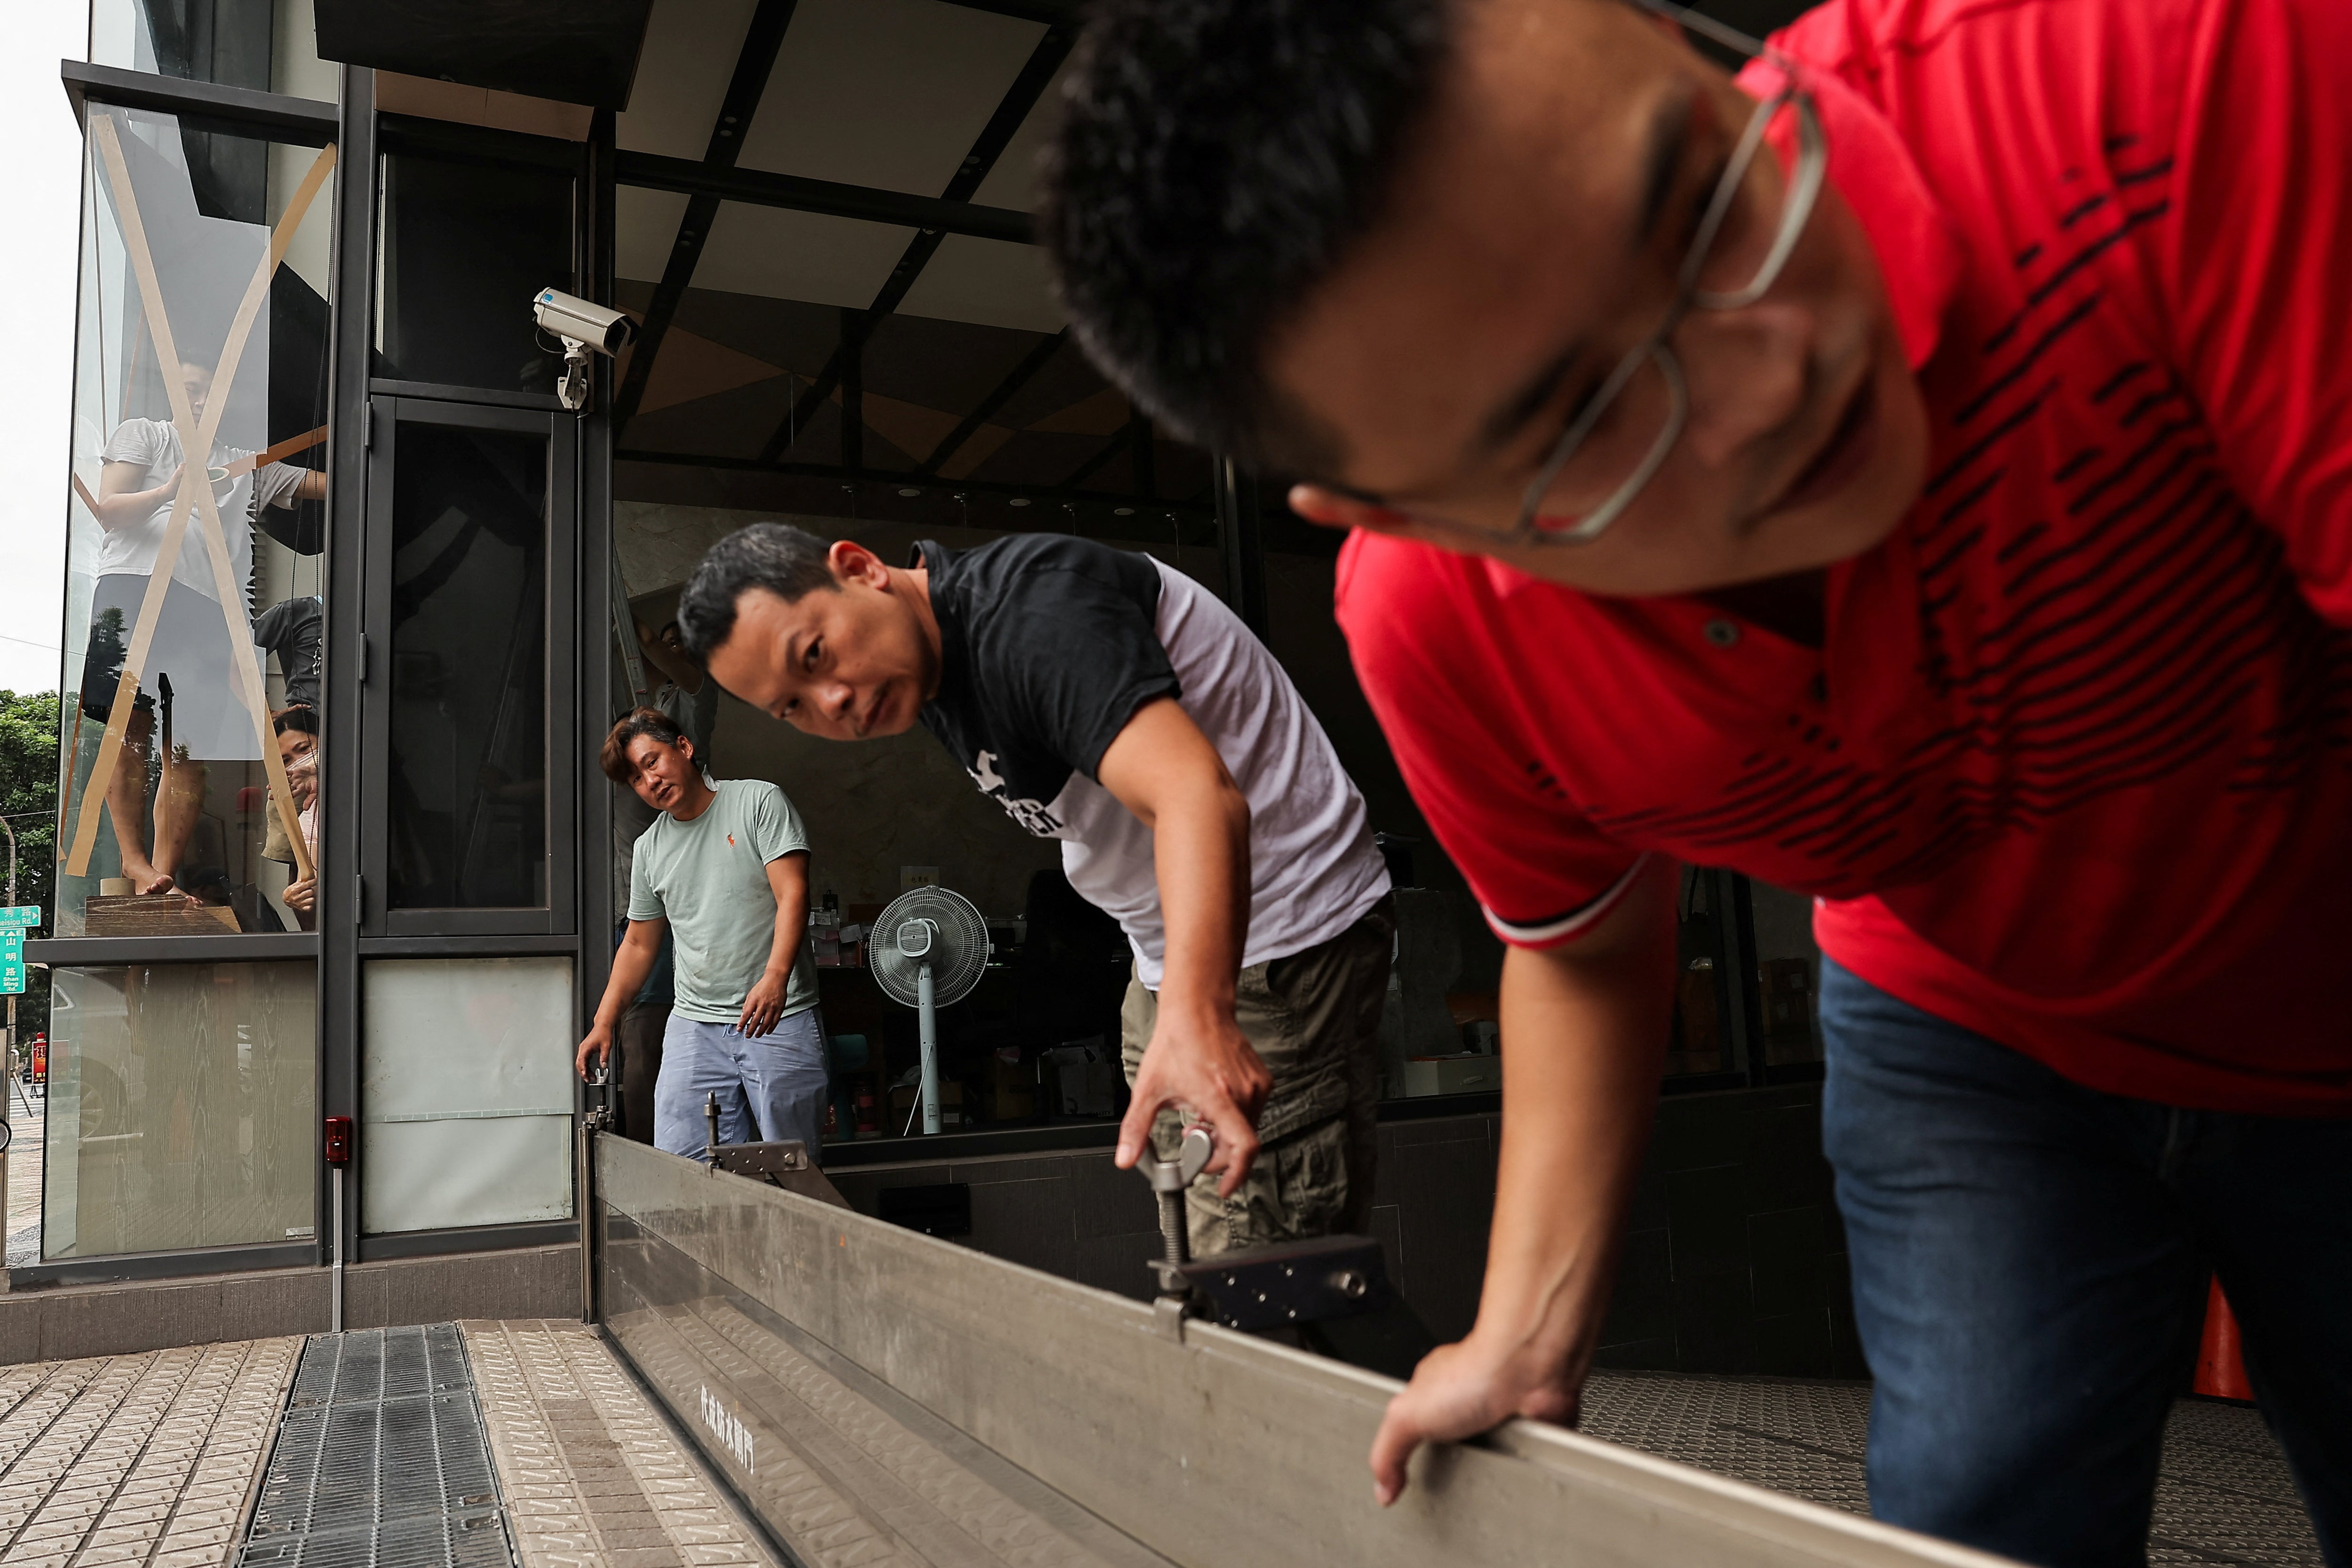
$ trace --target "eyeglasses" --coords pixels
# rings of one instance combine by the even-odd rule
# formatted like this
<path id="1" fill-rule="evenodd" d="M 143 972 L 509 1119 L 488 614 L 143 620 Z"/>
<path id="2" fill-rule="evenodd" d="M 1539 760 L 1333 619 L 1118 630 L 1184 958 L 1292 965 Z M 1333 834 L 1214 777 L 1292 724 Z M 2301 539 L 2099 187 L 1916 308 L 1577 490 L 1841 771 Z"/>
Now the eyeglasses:
<path id="1" fill-rule="evenodd" d="M 1672 304 L 1659 327 L 1622 359 L 1560 435 L 1521 494 L 1517 522 L 1507 534 L 1451 522 L 1443 525 L 1486 540 L 1546 545 L 1581 545 L 1597 540 L 1628 510 L 1663 466 L 1688 425 L 1687 379 L 1670 340 L 1692 310 L 1736 310 L 1756 303 L 1774 287 L 1808 225 L 1826 174 L 1827 142 L 1811 97 L 1800 84 L 1794 64 L 1765 45 L 1669 0 L 1633 0 L 1637 4 L 1749 57 L 1766 59 L 1781 70 L 1785 85 L 1753 111 L 1704 211 L 1678 273 Z M 1777 117 L 1792 110 L 1797 119 L 1797 156 L 1769 245 L 1759 257 L 1752 243 L 1738 243 L 1717 253 L 1726 226 Z M 1541 527 L 1548 501 L 1553 517 L 1574 516 L 1567 527 Z"/>

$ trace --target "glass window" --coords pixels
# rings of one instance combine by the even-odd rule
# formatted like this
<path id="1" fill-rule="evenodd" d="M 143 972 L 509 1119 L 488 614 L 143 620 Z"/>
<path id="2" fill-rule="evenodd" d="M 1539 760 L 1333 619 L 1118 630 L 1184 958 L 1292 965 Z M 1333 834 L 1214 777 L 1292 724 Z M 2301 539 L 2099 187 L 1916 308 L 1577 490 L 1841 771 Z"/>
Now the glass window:
<path id="1" fill-rule="evenodd" d="M 1764 1060 L 1770 1067 L 1822 1061 L 1824 1053 L 1817 1005 L 1821 954 L 1812 934 L 1811 898 L 1759 882 L 1750 882 Z"/>
<path id="2" fill-rule="evenodd" d="M 373 1234 L 563 1218 L 572 1208 L 573 986 L 571 959 L 556 957 L 445 960 L 375 960 L 363 964 L 360 1164 L 362 1231 Z"/>
<path id="3" fill-rule="evenodd" d="M 56 971 L 47 1068 L 41 1256 L 49 1260 L 307 1238 L 315 1235 L 317 1121 L 314 965 L 296 963 L 146 965 Z"/>
<path id="4" fill-rule="evenodd" d="M 68 711 L 61 728 L 65 789 L 56 931 L 61 935 L 147 935 L 307 929 L 315 901 L 323 594 L 328 248 L 332 153 L 182 127 L 173 116 L 92 105 L 89 113 L 68 550 Z M 272 263 L 272 229 L 283 231 L 283 259 Z M 183 460 L 201 444 L 200 469 Z"/>
<path id="5" fill-rule="evenodd" d="M 562 370 L 562 346 L 537 329 L 530 307 L 534 295 L 548 286 L 573 289 L 572 175 L 566 170 L 401 150 L 383 158 L 376 377 L 396 381 L 551 395 Z"/>
<path id="6" fill-rule="evenodd" d="M 332 103 L 338 97 L 337 68 L 317 57 L 312 0 L 95 0 L 91 7 L 90 59 L 97 63 L 174 78 L 252 89 Z"/>
<path id="7" fill-rule="evenodd" d="M 391 555 L 388 908 L 541 908 L 548 901 L 546 576 L 549 455 L 544 435 L 400 422 L 394 456 Z"/>

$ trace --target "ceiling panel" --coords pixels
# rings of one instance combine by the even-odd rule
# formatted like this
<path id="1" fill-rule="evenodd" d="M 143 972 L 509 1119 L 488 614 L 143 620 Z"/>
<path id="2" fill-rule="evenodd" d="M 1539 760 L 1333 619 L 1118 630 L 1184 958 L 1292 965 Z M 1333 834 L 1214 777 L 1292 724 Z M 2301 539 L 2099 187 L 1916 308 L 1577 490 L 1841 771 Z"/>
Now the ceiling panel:
<path id="1" fill-rule="evenodd" d="M 1076 64 L 1066 60 L 1022 124 L 972 198 L 979 205 L 1028 211 L 1034 210 L 1036 162 L 1062 121 L 1063 87 Z"/>
<path id="2" fill-rule="evenodd" d="M 952 235 L 946 237 L 898 309 L 906 314 L 1045 332 L 1060 331 L 1066 319 L 1051 294 L 1043 250 L 1034 246 Z"/>
<path id="3" fill-rule="evenodd" d="M 655 0 L 628 110 L 616 118 L 617 144 L 623 149 L 700 160 L 706 153 L 719 108 L 733 72 L 757 0 Z"/>
<path id="4" fill-rule="evenodd" d="M 916 231 L 908 228 L 728 201 L 722 204 L 693 279 L 696 288 L 862 309 L 869 306 Z"/>
<path id="5" fill-rule="evenodd" d="M 942 192 L 1045 31 L 1045 26 L 932 0 L 800 0 L 740 160 L 747 167 L 935 196 Z"/>
<path id="6" fill-rule="evenodd" d="M 617 278 L 656 282 L 662 278 L 690 197 L 681 194 L 623 185 L 617 187 L 614 210 L 615 274 Z"/>

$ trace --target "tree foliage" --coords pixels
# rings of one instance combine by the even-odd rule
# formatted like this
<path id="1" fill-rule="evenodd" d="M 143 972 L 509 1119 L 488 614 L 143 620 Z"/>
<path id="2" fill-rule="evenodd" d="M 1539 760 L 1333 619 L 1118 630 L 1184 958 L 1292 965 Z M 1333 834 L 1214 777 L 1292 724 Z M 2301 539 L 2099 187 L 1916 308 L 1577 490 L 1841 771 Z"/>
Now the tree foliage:
<path id="1" fill-rule="evenodd" d="M 60 703 L 58 692 L 17 693 L 0 689 L 0 814 L 5 814 L 16 839 L 16 890 L 14 900 L 5 900 L 6 845 L 0 837 L 0 901 L 39 905 L 53 921 Z M 28 992 L 19 1002 L 18 1025 L 21 1038 L 47 1026 L 48 1019 L 47 972 L 35 970 L 28 977 Z"/>

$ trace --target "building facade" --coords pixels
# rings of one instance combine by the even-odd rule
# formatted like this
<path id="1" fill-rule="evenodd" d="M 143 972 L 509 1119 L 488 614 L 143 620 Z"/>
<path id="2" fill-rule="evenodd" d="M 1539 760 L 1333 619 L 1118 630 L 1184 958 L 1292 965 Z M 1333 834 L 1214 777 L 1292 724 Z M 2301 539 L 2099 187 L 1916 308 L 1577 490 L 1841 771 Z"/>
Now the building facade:
<path id="1" fill-rule="evenodd" d="M 822 972 L 836 1089 L 826 1158 L 835 1167 L 1108 1144 L 1124 948 L 1071 905 L 1052 844 L 1023 837 L 925 735 L 828 747 L 693 684 L 660 635 L 700 551 L 743 522 L 781 517 L 900 556 L 919 538 L 963 547 L 1021 530 L 1076 533 L 1153 553 L 1222 594 L 1270 644 L 1340 748 L 1411 889 L 1385 1068 L 1399 1119 L 1491 1113 L 1496 950 L 1414 810 L 1352 679 L 1328 606 L 1335 545 L 1222 458 L 1171 439 L 1084 362 L 1050 293 L 1025 214 L 1077 14 L 1066 0 L 621 0 L 560 7 L 303 0 L 93 0 L 89 58 L 62 68 L 86 137 L 68 531 L 57 908 L 30 953 L 54 978 L 38 1252 L 11 1269 L 15 1288 L 418 1265 L 412 1316 L 451 1315 L 426 1263 L 503 1253 L 512 1296 L 478 1310 L 517 1316 L 578 1295 L 581 1202 L 572 1049 L 603 988 L 643 809 L 597 773 L 594 749 L 614 716 L 650 700 L 699 711 L 718 773 L 778 782 L 810 824 L 813 886 L 852 928 L 908 884 L 937 879 L 978 902 L 1000 947 L 987 981 L 944 1025 L 953 1131 L 926 1149 L 901 1137 L 915 1023 L 848 960 Z M 1717 872 L 1687 873 L 1674 1089 L 1726 1091 L 1818 1076 L 1802 903 Z M 636 345 L 593 364 L 584 408 L 561 400 L 562 345 L 536 328 L 530 302 L 551 286 L 634 317 Z M 352 1122 L 349 1166 L 328 1159 L 330 1118 Z"/>

